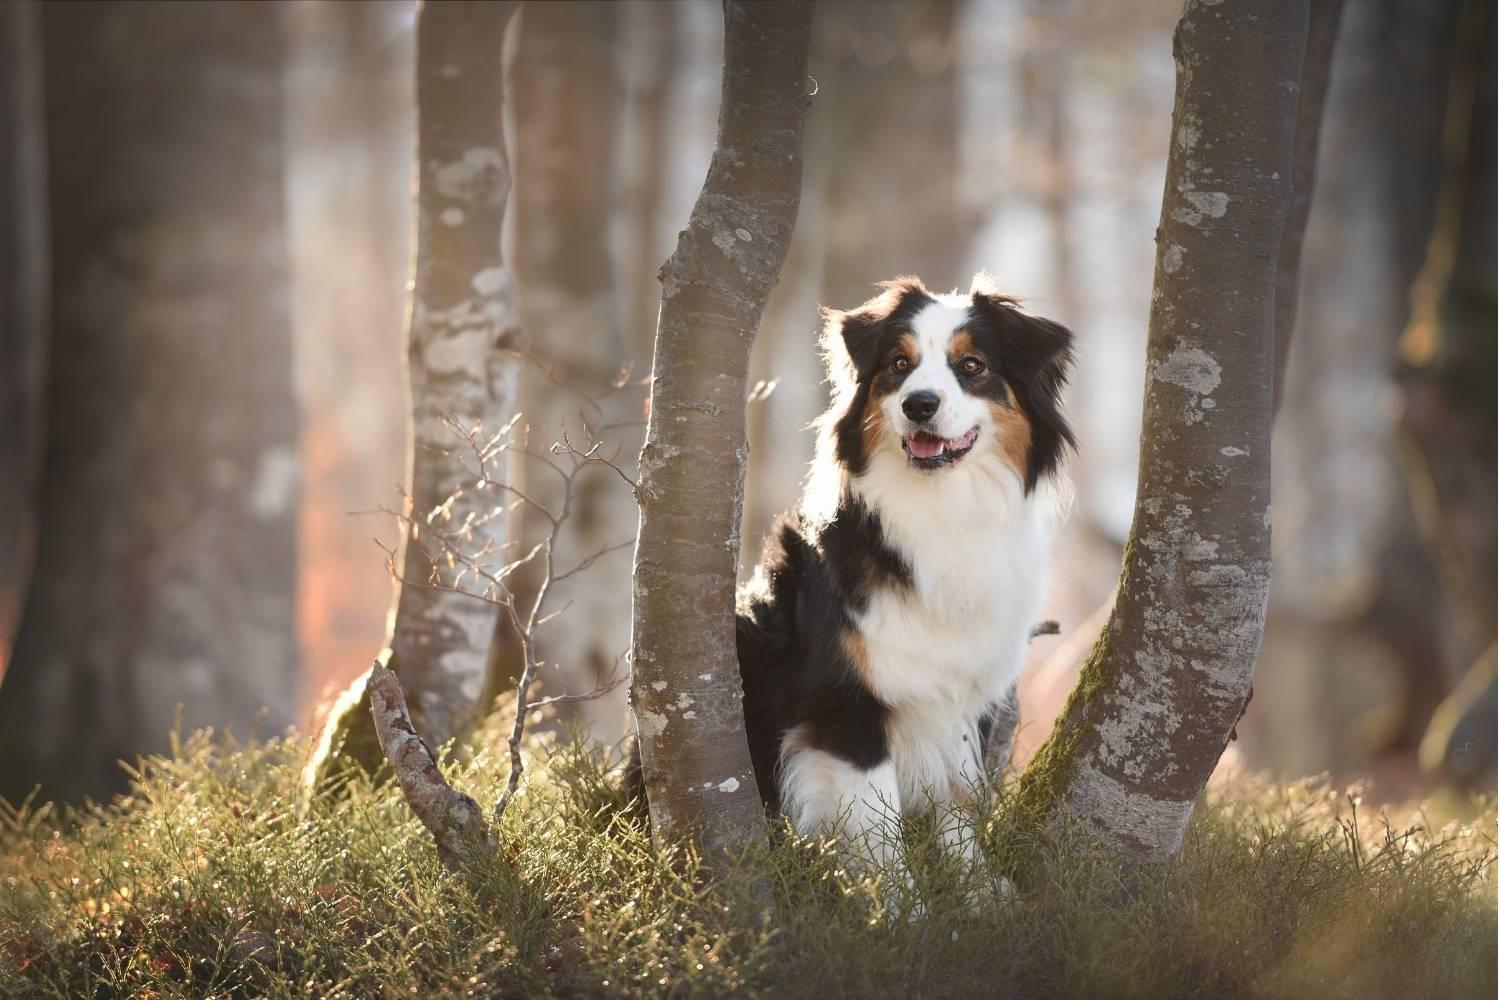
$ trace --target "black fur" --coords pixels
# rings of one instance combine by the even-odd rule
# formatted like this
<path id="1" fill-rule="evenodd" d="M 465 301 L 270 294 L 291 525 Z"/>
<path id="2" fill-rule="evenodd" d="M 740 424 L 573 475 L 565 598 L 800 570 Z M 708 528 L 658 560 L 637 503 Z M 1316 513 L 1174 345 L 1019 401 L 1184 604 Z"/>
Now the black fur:
<path id="1" fill-rule="evenodd" d="M 804 723 L 810 746 L 839 756 L 865 769 L 878 765 L 887 755 L 885 729 L 886 709 L 862 683 L 842 644 L 842 637 L 854 627 L 850 612 L 864 609 L 874 587 L 903 587 L 911 585 L 910 567 L 883 540 L 878 518 L 858 501 L 845 504 L 831 522 L 816 531 L 799 518 L 783 518 L 771 533 L 763 560 L 764 591 L 743 593 L 736 626 L 748 737 L 759 790 L 769 809 L 780 806 L 775 770 L 784 735 Z"/>

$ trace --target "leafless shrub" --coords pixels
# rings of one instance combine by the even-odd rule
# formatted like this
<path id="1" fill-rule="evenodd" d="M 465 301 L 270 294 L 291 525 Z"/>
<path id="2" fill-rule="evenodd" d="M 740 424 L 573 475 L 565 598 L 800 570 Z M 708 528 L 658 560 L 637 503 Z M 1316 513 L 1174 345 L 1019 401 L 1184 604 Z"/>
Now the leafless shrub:
<path id="1" fill-rule="evenodd" d="M 618 478 L 634 491 L 638 486 L 583 413 L 578 443 L 566 426 L 560 440 L 541 450 L 531 446 L 519 413 L 495 431 L 448 416 L 443 417 L 456 445 L 440 453 L 463 468 L 462 485 L 440 505 L 419 511 L 403 490 L 401 509 L 379 508 L 402 523 L 411 545 L 421 546 L 430 570 L 424 580 L 403 576 L 396 547 L 382 544 L 388 573 L 403 585 L 460 594 L 496 606 L 510 625 L 521 653 L 522 672 L 517 684 L 515 716 L 507 741 L 510 758 L 509 778 L 493 809 L 492 822 L 498 822 L 517 790 L 525 768 L 521 749 L 527 718 L 537 708 L 604 697 L 629 679 L 625 652 L 618 654 L 611 669 L 590 690 L 536 697 L 544 662 L 539 654 L 538 633 L 568 609 L 553 606 L 556 585 L 586 571 L 605 556 L 634 545 L 633 537 L 599 547 L 566 567 L 554 561 L 559 541 L 573 515 L 578 479 L 595 467 Z M 472 799 L 452 789 L 437 770 L 434 756 L 414 729 L 396 676 L 377 667 L 371 683 L 378 682 L 380 696 L 372 701 L 378 737 L 412 808 L 434 836 L 445 859 L 455 863 L 471 857 L 477 829 Z M 520 508 L 546 526 L 540 540 L 518 555 L 515 542 L 496 543 L 478 529 Z M 558 478 L 558 502 L 550 507 L 510 481 L 504 470 L 513 455 Z M 495 503 L 487 509 L 469 503 L 472 512 L 459 521 L 453 519 L 453 506 L 467 491 L 494 493 Z M 523 597 L 514 585 L 516 573 L 531 566 L 537 575 L 535 591 Z M 628 370 L 615 387 L 626 385 Z"/>

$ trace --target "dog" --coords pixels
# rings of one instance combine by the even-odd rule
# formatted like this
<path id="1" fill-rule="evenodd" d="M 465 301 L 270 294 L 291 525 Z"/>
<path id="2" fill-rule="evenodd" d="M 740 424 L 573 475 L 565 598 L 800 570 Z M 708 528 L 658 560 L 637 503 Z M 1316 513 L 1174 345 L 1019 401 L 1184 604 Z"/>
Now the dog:
<path id="1" fill-rule="evenodd" d="M 901 816 L 938 807 L 941 843 L 970 866 L 980 860 L 971 818 L 965 815 L 972 791 L 984 785 L 983 745 L 996 713 L 1007 710 L 1046 588 L 1054 489 L 1062 460 L 1076 442 L 1060 406 L 1075 339 L 1062 325 L 1029 314 L 981 273 L 968 294 L 934 294 L 913 276 L 882 282 L 880 294 L 848 312 L 825 308 L 822 344 L 833 389 L 831 406 L 820 420 L 817 450 L 799 507 L 773 527 L 760 566 L 737 600 L 737 643 L 748 737 L 758 789 L 768 809 L 783 812 L 802 836 L 838 834 L 857 860 L 900 868 Z"/>

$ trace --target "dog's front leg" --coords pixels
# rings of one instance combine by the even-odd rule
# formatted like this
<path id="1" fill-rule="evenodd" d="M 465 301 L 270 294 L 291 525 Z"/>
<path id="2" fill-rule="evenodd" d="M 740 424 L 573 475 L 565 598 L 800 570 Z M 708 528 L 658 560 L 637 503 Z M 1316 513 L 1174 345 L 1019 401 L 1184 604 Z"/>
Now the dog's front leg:
<path id="1" fill-rule="evenodd" d="M 895 764 L 888 760 L 866 769 L 833 754 L 813 749 L 796 749 L 784 755 L 781 774 L 781 793 L 783 806 L 798 833 L 810 837 L 833 835 L 840 841 L 853 869 L 869 873 L 882 872 L 889 890 L 909 889 L 913 882 L 902 857 L 901 813 Z M 888 893 L 888 901 L 895 902 L 894 894 Z"/>
<path id="2" fill-rule="evenodd" d="M 940 842 L 945 852 L 960 863 L 962 876 L 969 885 L 968 897 L 971 910 L 979 910 L 982 897 L 979 887 L 987 880 L 988 870 L 980 843 L 979 814 L 975 804 L 976 796 L 983 802 L 984 769 L 977 754 L 960 754 L 958 768 L 951 776 L 947 787 L 934 796 Z M 993 891 L 1003 897 L 1011 892 L 1009 881 L 1001 877 L 993 886 Z"/>

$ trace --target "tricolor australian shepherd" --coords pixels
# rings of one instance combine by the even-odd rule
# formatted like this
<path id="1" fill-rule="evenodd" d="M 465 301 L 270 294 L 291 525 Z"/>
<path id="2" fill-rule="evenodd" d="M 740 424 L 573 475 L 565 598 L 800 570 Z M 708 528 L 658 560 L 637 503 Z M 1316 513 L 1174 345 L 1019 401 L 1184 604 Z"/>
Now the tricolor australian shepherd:
<path id="1" fill-rule="evenodd" d="M 885 282 L 882 293 L 850 312 L 825 310 L 824 346 L 834 390 L 832 406 L 821 420 L 818 450 L 801 506 L 774 529 L 757 576 L 740 595 L 738 645 L 750 747 L 761 796 L 806 835 L 841 831 L 852 851 L 882 863 L 895 860 L 901 814 L 936 806 L 954 821 L 942 824 L 943 842 L 972 861 L 976 849 L 960 808 L 982 778 L 983 743 L 992 715 L 1012 694 L 1043 595 L 1052 507 L 1047 487 L 1073 437 L 1059 406 L 1074 339 L 1068 329 L 1025 312 L 980 275 L 969 295 L 932 293 L 915 277 Z"/>

